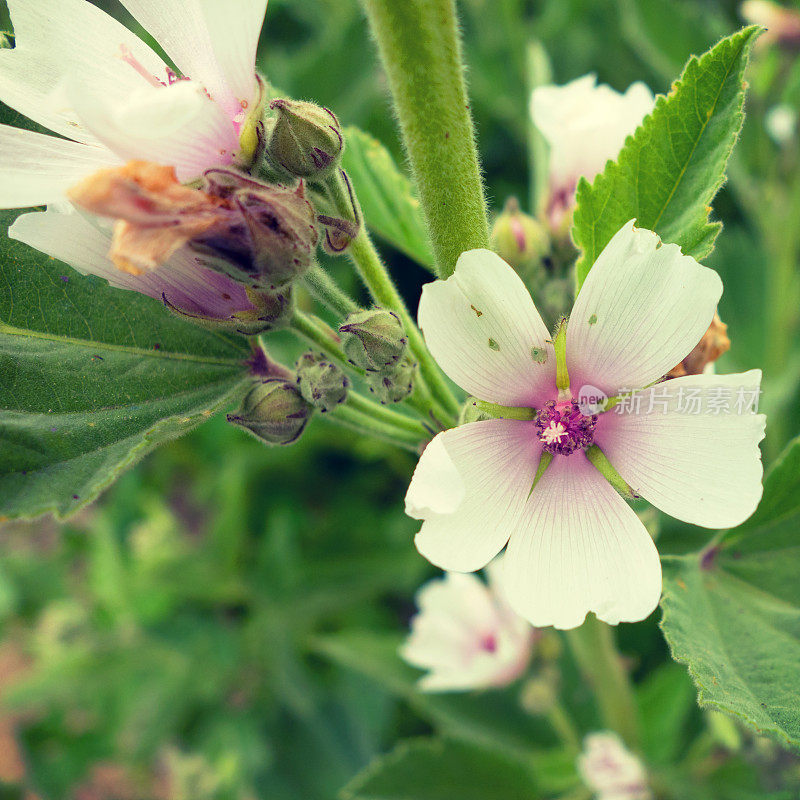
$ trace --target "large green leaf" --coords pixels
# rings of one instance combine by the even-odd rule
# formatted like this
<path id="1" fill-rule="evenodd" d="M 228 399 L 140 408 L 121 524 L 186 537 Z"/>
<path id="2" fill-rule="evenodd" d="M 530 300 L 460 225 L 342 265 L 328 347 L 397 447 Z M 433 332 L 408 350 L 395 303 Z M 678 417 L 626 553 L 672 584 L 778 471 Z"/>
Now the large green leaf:
<path id="1" fill-rule="evenodd" d="M 800 555 L 800 438 L 794 440 L 766 479 L 764 497 L 756 514 L 745 524 L 724 534 L 718 543 L 701 553 L 664 559 L 663 630 L 676 660 L 686 664 L 698 688 L 700 703 L 735 714 L 760 731 L 800 747 L 800 581 L 797 574 Z"/>
<path id="2" fill-rule="evenodd" d="M 372 137 L 356 128 L 350 127 L 345 130 L 346 144 L 342 165 L 347 172 L 357 193 L 367 225 L 374 232 L 424 267 L 432 270 L 434 260 L 419 202 L 414 194 L 410 180 L 400 172 L 387 149 Z"/>
<path id="3" fill-rule="evenodd" d="M 577 192 L 573 236 L 582 253 L 576 270 L 580 285 L 603 248 L 626 221 L 636 218 L 638 226 L 656 231 L 665 241 L 679 244 L 684 252 L 700 259 L 711 251 L 722 223 L 709 221 L 710 203 L 724 182 L 726 165 L 744 119 L 743 108 L 745 92 L 744 73 L 751 47 L 760 29 L 754 25 L 723 40 L 701 57 L 693 56 L 667 96 L 660 96 L 652 113 L 627 141 L 616 162 L 610 162 L 591 184 L 585 178 L 580 181 Z"/>
<path id="4" fill-rule="evenodd" d="M 135 293 L 111 288 L 100 279 L 82 276 L 70 268 L 22 244 L 6 238 L 5 231 L 15 214 L 0 214 L 0 460 L 0 514 L 11 517 L 32 516 L 52 511 L 62 516 L 94 499 L 119 473 L 160 442 L 188 431 L 231 401 L 246 371 L 243 362 L 249 352 L 246 339 L 205 330 L 172 316 L 161 303 Z"/>
<path id="5" fill-rule="evenodd" d="M 436 739 L 403 741 L 392 753 L 378 758 L 342 790 L 340 797 L 344 800 L 460 800 L 487 800 L 492 797 L 507 800 L 535 800 L 540 796 L 532 776 L 523 764 L 498 753 L 462 743 Z"/>

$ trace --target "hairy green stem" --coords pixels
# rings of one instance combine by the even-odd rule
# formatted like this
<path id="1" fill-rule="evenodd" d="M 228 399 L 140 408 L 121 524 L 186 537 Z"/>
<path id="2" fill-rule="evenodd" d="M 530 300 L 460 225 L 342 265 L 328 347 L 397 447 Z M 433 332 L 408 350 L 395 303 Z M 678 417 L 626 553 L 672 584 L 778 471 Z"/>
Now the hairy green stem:
<path id="1" fill-rule="evenodd" d="M 333 411 L 326 415 L 326 419 L 362 433 L 371 435 L 413 452 L 419 452 L 420 436 L 376 418 L 344 403 Z"/>
<path id="2" fill-rule="evenodd" d="M 576 662 L 585 679 L 593 690 L 604 722 L 610 729 L 616 731 L 631 748 L 637 750 L 640 745 L 638 713 L 632 686 L 614 642 L 614 633 L 612 627 L 588 615 L 582 626 L 566 632 L 566 637 Z"/>
<path id="3" fill-rule="evenodd" d="M 459 255 L 466 250 L 489 247 L 489 233 L 484 194 L 465 82 L 460 40 L 454 0 L 362 0 L 388 77 L 403 138 L 409 157 L 434 251 L 437 273 L 442 279 L 452 274 Z"/>
<path id="4" fill-rule="evenodd" d="M 581 750 L 581 737 L 573 721 L 562 705 L 557 701 L 550 709 L 547 714 L 547 718 L 559 738 L 565 746 L 576 754 Z"/>
<path id="5" fill-rule="evenodd" d="M 318 265 L 314 265 L 306 274 L 304 278 L 306 285 L 313 296 L 342 318 L 359 309 L 357 303 L 350 298 L 348 294 L 342 290 L 324 269 Z"/>
<path id="6" fill-rule="evenodd" d="M 368 399 L 356 392 L 350 391 L 347 400 L 347 405 L 354 409 L 366 414 L 377 420 L 393 426 L 417 437 L 418 443 L 429 437 L 429 432 L 421 422 Z"/>
<path id="7" fill-rule="evenodd" d="M 292 320 L 291 327 L 310 343 L 319 348 L 345 369 L 352 370 L 353 366 L 348 362 L 339 343 L 338 335 L 320 320 L 299 310 L 295 310 Z"/>

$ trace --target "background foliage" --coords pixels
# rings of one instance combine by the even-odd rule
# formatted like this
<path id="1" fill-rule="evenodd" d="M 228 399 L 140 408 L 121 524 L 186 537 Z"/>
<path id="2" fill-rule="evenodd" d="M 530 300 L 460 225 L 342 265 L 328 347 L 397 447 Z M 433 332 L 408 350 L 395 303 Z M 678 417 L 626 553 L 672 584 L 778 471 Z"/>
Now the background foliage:
<path id="1" fill-rule="evenodd" d="M 416 523 L 404 517 L 401 503 L 414 458 L 315 422 L 292 449 L 269 451 L 216 418 L 147 457 L 91 506 L 66 522 L 0 523 L 0 797 L 211 800 L 361 798 L 388 800 L 442 798 L 459 785 L 459 797 L 579 797 L 572 759 L 545 720 L 522 711 L 518 686 L 491 695 L 423 696 L 414 690 L 415 673 L 395 655 L 413 608 L 413 591 L 434 572 L 411 545 Z M 510 193 L 525 201 L 542 176 L 528 175 L 528 45 L 534 33 L 550 59 L 553 77 L 559 84 L 590 71 L 619 90 L 638 79 L 665 93 L 691 53 L 699 54 L 742 25 L 735 3 L 716 0 L 540 0 L 461 0 L 473 108 L 491 204 L 497 209 Z M 800 70 L 793 59 L 762 47 L 751 64 L 748 118 L 713 215 L 726 226 L 707 262 L 721 273 L 726 289 L 720 309 L 734 344 L 719 370 L 765 368 L 764 410 L 771 416 L 764 456 L 772 462 L 799 426 L 797 304 L 791 291 L 800 245 L 800 227 L 790 215 L 800 191 L 798 137 L 780 147 L 764 132 L 765 113 L 779 101 L 800 106 Z M 770 504 L 751 522 L 721 538 L 712 575 L 698 566 L 710 534 L 664 518 L 658 548 L 666 554 L 666 630 L 676 659 L 689 662 L 705 700 L 797 745 L 798 725 L 781 711 L 796 699 L 775 697 L 763 665 L 767 628 L 787 637 L 778 656 L 797 670 L 798 604 L 795 570 L 764 570 L 764 553 L 796 549 L 796 447 L 771 482 Z M 685 667 L 671 662 L 656 615 L 618 632 L 637 684 L 646 751 L 660 795 L 684 798 L 794 798 L 800 785 L 800 763 L 792 751 L 696 704 L 696 691 Z M 329 105 L 343 121 L 375 136 L 398 164 L 403 160 L 380 72 L 356 0 L 271 0 L 260 50 L 260 68 L 283 92 Z M 381 215 L 383 252 L 412 308 L 429 273 L 418 264 L 431 262 L 424 233 L 398 230 L 390 207 Z M 573 664 L 562 656 L 565 704 L 586 731 L 600 724 Z M 699 599 L 718 604 L 697 618 L 698 632 L 671 623 L 677 605 Z M 753 699 L 745 709 L 718 687 L 719 669 L 731 670 Z M 348 166 L 364 199 L 386 197 L 353 154 Z M 711 580 L 737 587 L 728 601 L 706 591 Z M 721 627 L 727 615 L 741 628 L 732 644 Z M 198 414 L 220 401 L 212 393 L 198 398 Z M 87 465 L 87 492 L 97 488 L 96 465 Z M 97 337 L 115 341 L 122 335 L 112 324 Z M 122 365 L 102 361 L 87 366 L 114 372 Z M 117 3 L 99 3 L 132 24 Z M 48 291 L 66 293 L 67 289 L 42 276 Z M 163 375 L 166 398 L 175 376 Z M 473 764 L 466 780 L 458 765 Z"/>

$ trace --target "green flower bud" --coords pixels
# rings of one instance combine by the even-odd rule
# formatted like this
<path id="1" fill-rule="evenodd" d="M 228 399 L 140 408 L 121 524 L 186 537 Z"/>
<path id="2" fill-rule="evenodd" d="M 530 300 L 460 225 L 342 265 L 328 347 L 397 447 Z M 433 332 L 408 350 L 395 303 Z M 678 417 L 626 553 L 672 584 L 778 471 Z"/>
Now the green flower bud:
<path id="1" fill-rule="evenodd" d="M 355 312 L 350 314 L 339 328 L 342 339 L 342 347 L 349 361 L 361 369 L 373 372 L 384 372 L 391 371 L 404 355 L 409 341 L 405 335 L 402 323 L 398 315 L 381 307 L 368 310 Z"/>
<path id="2" fill-rule="evenodd" d="M 270 102 L 270 108 L 277 112 L 267 151 L 270 160 L 291 176 L 307 179 L 320 179 L 331 173 L 339 164 L 344 147 L 344 140 L 338 120 L 329 109 L 307 102 L 278 99 Z"/>
<path id="3" fill-rule="evenodd" d="M 339 366 L 330 361 L 324 354 L 310 351 L 301 356 L 296 365 L 298 389 L 305 400 L 323 412 L 327 412 L 346 400 L 349 386 L 349 380 Z"/>
<path id="4" fill-rule="evenodd" d="M 393 372 L 388 373 L 368 372 L 366 376 L 370 391 L 374 393 L 382 404 L 391 404 L 401 402 L 411 395 L 414 389 L 414 383 L 416 367 L 416 363 L 405 357 L 397 366 Z"/>
<path id="5" fill-rule="evenodd" d="M 479 421 L 487 420 L 493 418 L 479 407 L 477 398 L 471 397 L 467 399 L 460 412 L 458 425 L 462 425 Z"/>
<path id="6" fill-rule="evenodd" d="M 546 715 L 554 707 L 558 700 L 558 687 L 559 679 L 556 671 L 546 668 L 540 671 L 539 675 L 530 679 L 524 684 L 520 697 L 520 703 L 527 712 L 535 716 Z"/>
<path id="7" fill-rule="evenodd" d="M 273 445 L 287 445 L 296 441 L 303 432 L 314 409 L 303 398 L 297 388 L 292 382 L 282 379 L 272 379 L 256 383 L 246 396 L 239 411 L 227 416 L 228 421 L 244 428 L 265 443 Z"/>
<path id="8" fill-rule="evenodd" d="M 542 260 L 550 251 L 550 240 L 545 227 L 534 218 L 522 212 L 516 199 L 512 197 L 507 200 L 503 212 L 497 217 L 491 232 L 491 244 L 493 249 L 508 263 L 516 269 L 525 280 L 533 280 L 542 268 Z"/>

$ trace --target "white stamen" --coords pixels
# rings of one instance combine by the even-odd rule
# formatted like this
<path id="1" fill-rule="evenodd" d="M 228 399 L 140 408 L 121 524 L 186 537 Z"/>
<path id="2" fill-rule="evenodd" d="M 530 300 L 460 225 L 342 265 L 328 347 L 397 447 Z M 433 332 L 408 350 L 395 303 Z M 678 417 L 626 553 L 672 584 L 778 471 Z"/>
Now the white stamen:
<path id="1" fill-rule="evenodd" d="M 562 423 L 553 421 L 541 432 L 540 439 L 547 444 L 552 444 L 556 442 L 560 442 L 561 438 L 567 435 L 566 429 Z"/>

